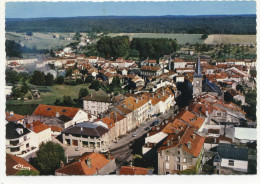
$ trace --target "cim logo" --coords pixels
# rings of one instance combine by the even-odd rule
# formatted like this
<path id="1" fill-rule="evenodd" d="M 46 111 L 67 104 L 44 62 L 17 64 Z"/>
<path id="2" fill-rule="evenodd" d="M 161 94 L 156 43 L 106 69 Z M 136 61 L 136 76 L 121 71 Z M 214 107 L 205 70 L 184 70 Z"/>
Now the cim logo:
<path id="1" fill-rule="evenodd" d="M 29 170 L 30 172 L 30 167 L 24 167 L 23 165 L 19 164 L 16 165 L 12 168 L 19 170 Z"/>

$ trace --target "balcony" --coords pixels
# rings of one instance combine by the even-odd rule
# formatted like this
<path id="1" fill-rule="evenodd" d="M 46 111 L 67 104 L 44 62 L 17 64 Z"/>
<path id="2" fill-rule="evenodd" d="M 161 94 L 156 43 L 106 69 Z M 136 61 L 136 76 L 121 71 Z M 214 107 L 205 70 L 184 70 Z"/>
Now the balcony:
<path id="1" fill-rule="evenodd" d="M 25 150 L 24 150 L 19 154 L 16 155 L 20 157 L 25 157 L 33 153 L 34 151 L 35 153 L 38 149 L 37 148 L 33 146 L 34 147 L 30 147 Z"/>

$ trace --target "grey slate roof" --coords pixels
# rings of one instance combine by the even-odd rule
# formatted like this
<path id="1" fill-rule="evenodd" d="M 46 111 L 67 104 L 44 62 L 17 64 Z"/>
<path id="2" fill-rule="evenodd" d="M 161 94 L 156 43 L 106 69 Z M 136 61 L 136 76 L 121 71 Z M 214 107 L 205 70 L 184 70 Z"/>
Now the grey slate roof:
<path id="1" fill-rule="evenodd" d="M 219 144 L 218 148 L 217 149 L 218 154 L 220 158 L 232 159 L 237 160 L 248 160 L 248 149 L 246 148 L 237 148 L 233 146 L 235 145 L 227 144 Z"/>
<path id="2" fill-rule="evenodd" d="M 21 124 L 17 124 L 14 122 L 8 122 L 6 125 L 6 139 L 13 139 L 21 137 L 29 133 L 30 131 L 22 125 Z M 21 134 L 20 134 L 15 130 L 18 128 L 19 128 L 23 129 L 23 133 Z"/>
<path id="3" fill-rule="evenodd" d="M 70 127 L 68 128 L 63 131 L 62 130 L 62 134 L 66 133 L 67 134 L 78 135 L 89 136 L 96 137 L 100 137 L 104 134 L 108 132 L 108 129 L 100 125 L 91 123 L 89 122 L 84 122 L 80 123 L 75 125 L 76 126 Z"/>

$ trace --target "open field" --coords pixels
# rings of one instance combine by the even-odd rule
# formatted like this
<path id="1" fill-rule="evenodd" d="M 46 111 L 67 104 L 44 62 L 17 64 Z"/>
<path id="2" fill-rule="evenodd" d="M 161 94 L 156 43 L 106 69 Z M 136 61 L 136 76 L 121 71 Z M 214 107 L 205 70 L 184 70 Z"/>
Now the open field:
<path id="1" fill-rule="evenodd" d="M 227 44 L 256 44 L 256 35 L 226 35 L 222 34 L 218 35 L 216 34 L 212 34 L 214 35 L 209 35 L 207 39 L 203 42 L 206 44 L 222 44 L 220 43 Z"/>
<path id="2" fill-rule="evenodd" d="M 82 84 L 74 86 L 64 85 L 44 86 L 39 86 L 28 84 L 31 88 L 35 88 L 39 90 L 41 94 L 41 95 L 40 99 L 26 100 L 23 101 L 19 100 L 9 100 L 8 99 L 7 104 L 52 104 L 54 103 L 56 99 L 58 99 L 62 100 L 64 95 L 67 96 L 71 96 L 73 100 L 74 99 L 77 99 L 78 97 L 79 90 L 82 88 L 87 88 L 90 93 L 94 92 L 96 93 L 100 93 L 101 91 L 96 92 L 96 91 L 93 90 L 88 88 L 89 84 Z"/>
<path id="3" fill-rule="evenodd" d="M 63 47 L 73 42 L 75 42 L 75 40 L 62 40 L 58 38 L 53 38 L 53 34 L 55 33 L 43 33 L 33 32 L 33 36 L 28 36 L 24 33 L 7 32 L 6 35 L 6 39 L 11 40 L 15 40 L 13 41 L 19 42 L 23 45 L 29 48 L 33 48 L 35 47 L 38 49 L 53 49 L 59 47 Z M 72 37 L 73 33 L 57 33 L 60 35 L 65 37 L 70 36 Z"/>
<path id="4" fill-rule="evenodd" d="M 131 41 L 132 38 L 162 38 L 177 39 L 177 40 L 179 44 L 183 44 L 187 43 L 187 42 L 192 44 L 199 43 L 203 43 L 203 41 L 201 38 L 202 35 L 200 34 L 173 34 L 155 33 L 110 33 L 107 35 L 112 37 L 117 36 L 129 36 Z"/>
<path id="5" fill-rule="evenodd" d="M 193 44 L 197 43 L 214 44 L 222 44 L 220 43 L 227 44 L 256 44 L 256 35 L 233 35 L 217 34 L 209 35 L 207 39 L 206 40 L 202 40 L 201 38 L 202 34 L 173 34 L 153 33 L 111 33 L 107 35 L 112 37 L 117 36 L 123 36 L 125 35 L 130 37 L 130 39 L 135 38 L 169 38 L 174 39 L 176 38 L 179 44 L 183 44 L 188 43 Z"/>

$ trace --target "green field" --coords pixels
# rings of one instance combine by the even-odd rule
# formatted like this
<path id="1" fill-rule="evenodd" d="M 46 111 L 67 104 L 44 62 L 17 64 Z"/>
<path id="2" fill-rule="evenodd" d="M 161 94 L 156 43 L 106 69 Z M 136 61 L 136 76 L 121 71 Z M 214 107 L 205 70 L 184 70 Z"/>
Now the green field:
<path id="1" fill-rule="evenodd" d="M 203 43 L 203 41 L 201 38 L 202 35 L 200 34 L 173 34 L 155 33 L 110 33 L 107 35 L 112 37 L 117 36 L 129 36 L 131 41 L 132 38 L 162 38 L 177 39 L 178 43 L 181 44 L 189 43 L 193 44 L 198 43 Z"/>
<path id="2" fill-rule="evenodd" d="M 53 34 L 55 33 L 43 33 L 33 32 L 33 36 L 28 36 L 24 33 L 7 32 L 6 35 L 6 39 L 11 40 L 15 40 L 13 41 L 19 42 L 23 44 L 27 47 L 29 48 L 33 48 L 35 47 L 38 49 L 54 49 L 58 47 L 63 47 L 73 42 L 75 42 L 75 40 L 62 40 L 58 38 L 53 38 Z M 73 35 L 73 33 L 57 33 L 60 35 L 64 36 L 64 37 Z"/>
<path id="3" fill-rule="evenodd" d="M 220 43 L 227 44 L 256 44 L 256 35 L 229 35 L 219 34 L 209 35 L 207 39 L 206 40 L 202 40 L 201 38 L 202 34 L 173 34 L 153 33 L 111 33 L 107 35 L 112 37 L 117 36 L 128 36 L 131 38 L 129 39 L 136 38 L 166 38 L 177 39 L 178 43 L 181 44 L 189 43 L 192 44 L 198 43 L 215 44 L 222 44 Z"/>
<path id="4" fill-rule="evenodd" d="M 46 86 L 39 86 L 28 84 L 32 89 L 38 89 L 40 92 L 41 96 L 39 99 L 27 100 L 22 101 L 20 100 L 9 100 L 8 99 L 7 104 L 52 104 L 54 103 L 56 99 L 63 99 L 63 96 L 70 96 L 75 99 L 79 98 L 78 97 L 79 90 L 82 88 L 87 88 L 90 93 L 94 92 L 97 93 L 101 93 L 104 91 L 97 91 L 97 92 L 93 90 L 88 88 L 88 86 L 91 84 L 82 84 L 74 86 L 66 85 L 62 85 Z"/>

